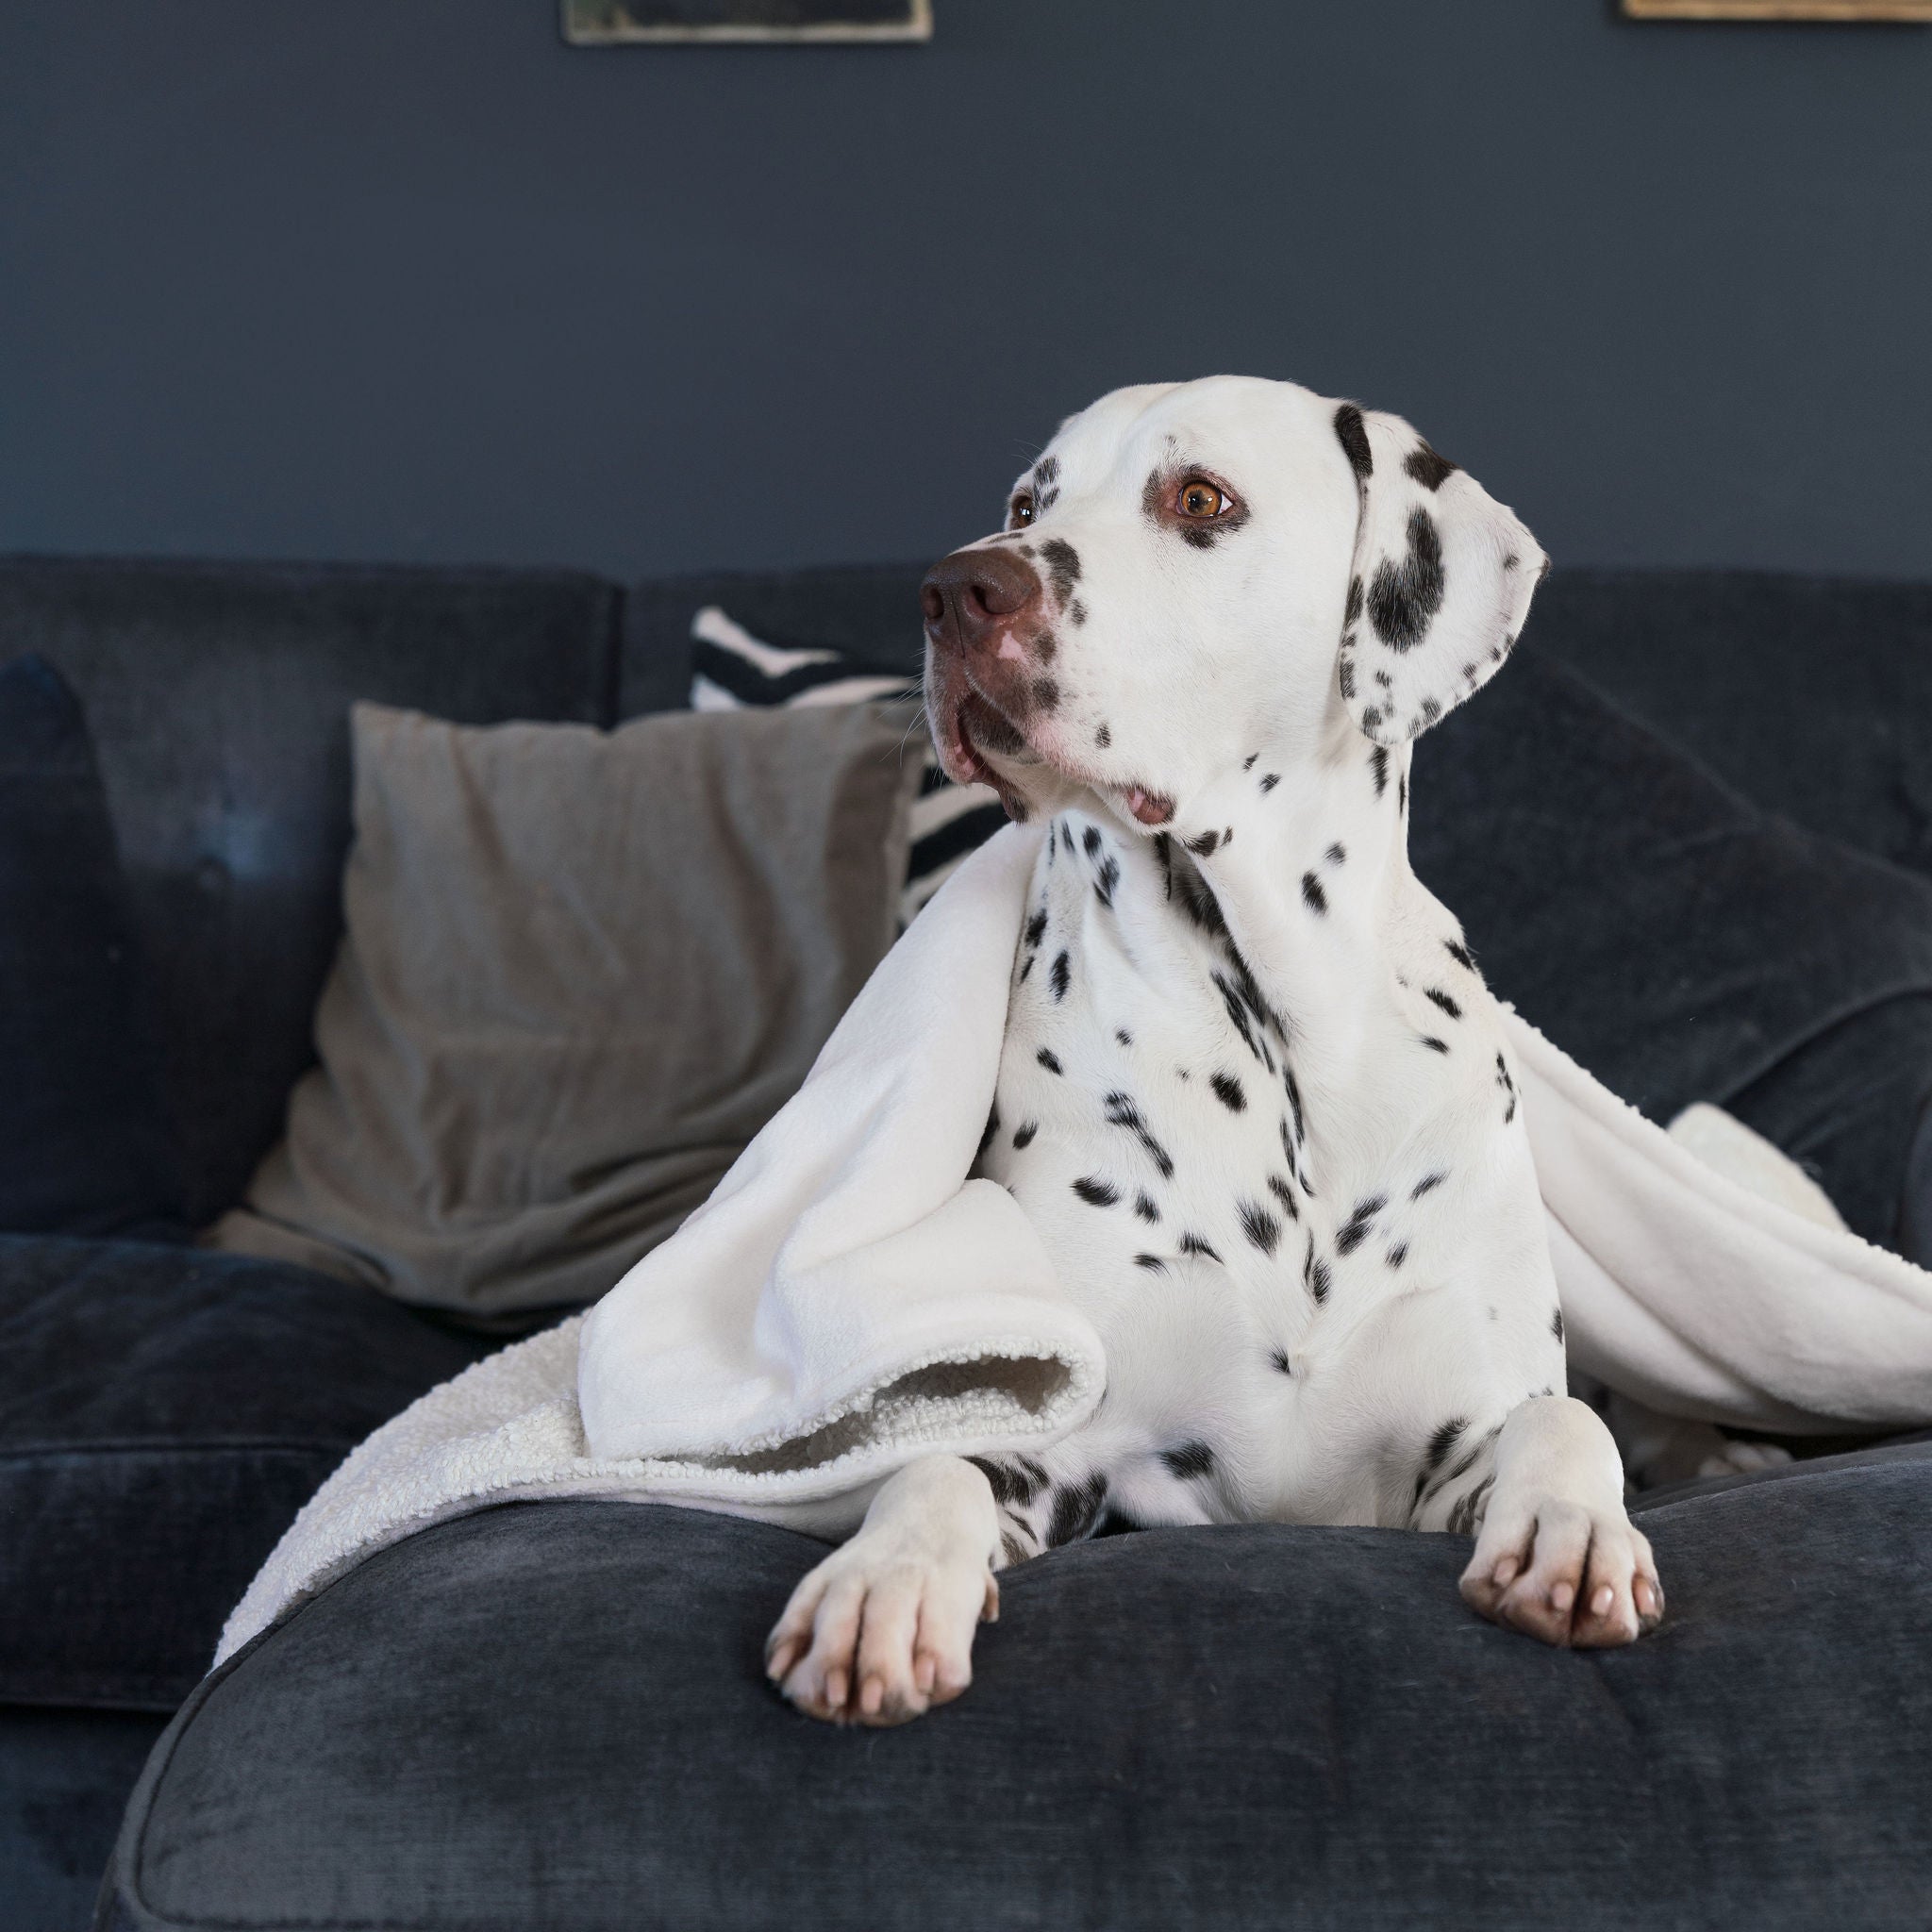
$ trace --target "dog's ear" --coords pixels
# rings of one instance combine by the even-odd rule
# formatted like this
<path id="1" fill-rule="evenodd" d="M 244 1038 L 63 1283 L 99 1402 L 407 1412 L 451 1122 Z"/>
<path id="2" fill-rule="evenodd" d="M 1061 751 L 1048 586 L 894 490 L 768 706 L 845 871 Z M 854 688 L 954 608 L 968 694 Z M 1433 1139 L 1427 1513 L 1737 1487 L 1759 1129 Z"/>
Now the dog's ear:
<path id="1" fill-rule="evenodd" d="M 1401 419 L 1344 404 L 1335 412 L 1334 429 L 1355 473 L 1359 499 L 1358 526 L 1338 664 L 1340 691 L 1363 733 L 1392 747 L 1412 738 L 1488 682 L 1513 648 L 1548 560 L 1524 524 Z"/>

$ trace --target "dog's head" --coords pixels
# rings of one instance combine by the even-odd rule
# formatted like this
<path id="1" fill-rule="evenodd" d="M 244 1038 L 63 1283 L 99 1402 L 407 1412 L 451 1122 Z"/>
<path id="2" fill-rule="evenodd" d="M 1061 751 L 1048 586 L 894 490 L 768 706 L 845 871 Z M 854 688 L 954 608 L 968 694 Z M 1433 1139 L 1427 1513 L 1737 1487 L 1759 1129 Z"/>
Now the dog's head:
<path id="1" fill-rule="evenodd" d="M 952 778 L 993 783 L 1015 817 L 1074 802 L 1090 791 L 1151 828 L 1265 746 L 1285 758 L 1314 758 L 1336 735 L 1357 730 L 1388 746 L 1406 742 L 1487 682 L 1512 647 L 1547 559 L 1521 522 L 1399 418 L 1324 398 L 1286 382 L 1221 377 L 1118 391 L 1068 420 L 1010 495 L 1006 529 L 941 558 L 924 579 L 926 706 L 941 762 Z"/>

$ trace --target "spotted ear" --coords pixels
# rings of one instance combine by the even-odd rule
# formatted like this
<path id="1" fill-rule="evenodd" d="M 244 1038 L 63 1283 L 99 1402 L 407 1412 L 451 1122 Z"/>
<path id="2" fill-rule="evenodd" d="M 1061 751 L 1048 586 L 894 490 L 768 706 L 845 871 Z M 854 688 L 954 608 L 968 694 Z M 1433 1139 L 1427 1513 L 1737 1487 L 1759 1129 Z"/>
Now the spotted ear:
<path id="1" fill-rule="evenodd" d="M 1548 560 L 1524 524 L 1399 418 L 1344 404 L 1336 412 L 1333 426 L 1356 475 L 1359 501 L 1357 534 L 1338 663 L 1340 691 L 1366 736 L 1391 747 L 1407 741 L 1479 689 L 1501 666 L 1518 638 Z"/>

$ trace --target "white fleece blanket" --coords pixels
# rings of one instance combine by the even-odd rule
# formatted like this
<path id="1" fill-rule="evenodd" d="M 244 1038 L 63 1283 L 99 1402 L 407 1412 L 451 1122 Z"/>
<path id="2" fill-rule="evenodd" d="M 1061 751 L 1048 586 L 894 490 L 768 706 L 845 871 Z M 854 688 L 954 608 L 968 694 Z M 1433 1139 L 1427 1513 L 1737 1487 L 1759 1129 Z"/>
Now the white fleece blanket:
<path id="1" fill-rule="evenodd" d="M 299 1515 L 228 1621 L 217 1662 L 358 1560 L 430 1524 L 500 1503 L 558 1495 L 680 1503 L 838 1532 L 855 1522 L 877 1482 L 916 1454 L 1023 1448 L 1068 1434 L 1092 1412 L 1106 1379 L 1099 1337 L 1059 1291 L 1040 1241 L 1014 1201 L 993 1183 L 966 1179 L 992 1101 L 1013 957 L 1040 831 L 1009 825 L 959 869 L 883 962 L 832 1037 L 806 1082 L 675 1238 L 641 1261 L 590 1314 L 503 1351 L 424 1397 L 358 1447 Z M 1932 1274 L 1744 1189 L 1683 1149 L 1512 1013 L 1507 1015 L 1574 1365 L 1664 1411 L 1790 1433 L 1932 1423 Z"/>

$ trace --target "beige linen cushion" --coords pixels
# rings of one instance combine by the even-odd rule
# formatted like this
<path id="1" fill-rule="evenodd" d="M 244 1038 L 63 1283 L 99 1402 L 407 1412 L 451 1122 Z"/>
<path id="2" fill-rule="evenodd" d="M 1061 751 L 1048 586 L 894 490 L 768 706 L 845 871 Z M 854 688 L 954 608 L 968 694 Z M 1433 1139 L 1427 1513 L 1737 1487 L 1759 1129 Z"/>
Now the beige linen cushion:
<path id="1" fill-rule="evenodd" d="M 344 873 L 345 933 L 315 1018 L 319 1062 L 292 1090 L 284 1141 L 262 1161 L 241 1207 L 208 1231 L 213 1245 L 316 1266 L 410 1301 L 491 1318 L 592 1300 L 679 1224 L 801 1080 L 826 1037 L 891 941 L 919 758 L 902 753 L 907 713 L 875 706 L 649 716 L 606 733 L 576 724 L 458 725 L 365 703 L 352 710 L 355 838 Z"/>

